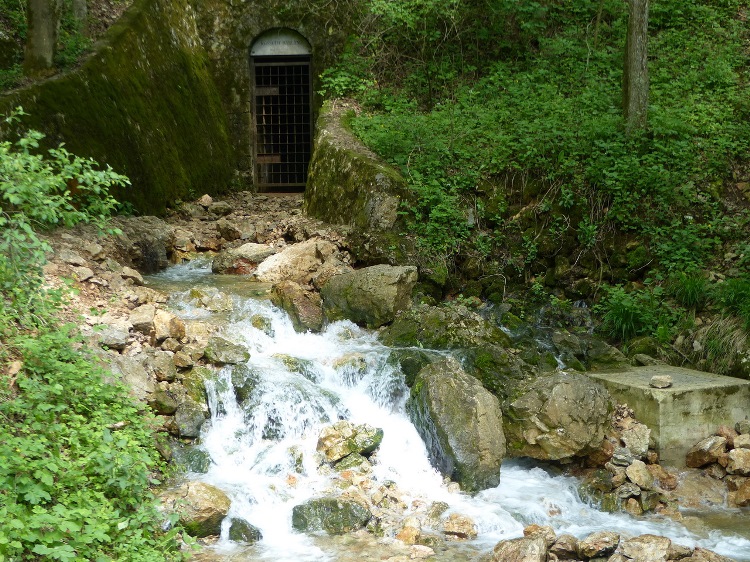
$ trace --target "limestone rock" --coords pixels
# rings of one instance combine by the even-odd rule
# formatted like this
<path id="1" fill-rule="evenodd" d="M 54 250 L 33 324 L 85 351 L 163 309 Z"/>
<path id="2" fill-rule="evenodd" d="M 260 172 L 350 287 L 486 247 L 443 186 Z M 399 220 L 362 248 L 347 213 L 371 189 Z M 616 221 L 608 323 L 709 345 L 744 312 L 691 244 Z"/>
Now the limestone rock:
<path id="1" fill-rule="evenodd" d="M 558 373 L 541 376 L 519 383 L 514 390 L 515 398 L 507 400 L 504 406 L 504 426 L 509 452 L 516 456 L 527 456 L 543 460 L 559 460 L 587 454 L 600 446 L 610 422 L 611 399 L 605 388 L 583 375 L 568 373 Z"/>
<path id="2" fill-rule="evenodd" d="M 271 292 L 271 300 L 274 304 L 288 313 L 293 324 L 295 331 L 300 332 L 310 331 L 319 333 L 323 326 L 323 309 L 320 295 L 316 292 L 311 291 L 292 281 L 283 281 L 274 285 Z"/>
<path id="3" fill-rule="evenodd" d="M 229 539 L 233 541 L 248 544 L 253 544 L 262 540 L 262 534 L 260 530 L 243 519 L 239 518 L 233 518 L 229 530 Z"/>
<path id="4" fill-rule="evenodd" d="M 179 436 L 185 438 L 197 438 L 200 434 L 200 430 L 207 418 L 208 411 L 206 406 L 198 403 L 187 397 L 177 408 L 175 412 L 175 421 Z"/>
<path id="5" fill-rule="evenodd" d="M 547 558 L 547 546 L 543 537 L 524 537 L 499 542 L 494 548 L 491 559 L 492 562 L 546 562 Z"/>
<path id="6" fill-rule="evenodd" d="M 225 216 L 231 214 L 234 210 L 231 204 L 225 201 L 216 201 L 208 206 L 208 212 L 214 215 L 221 216 Z"/>
<path id="7" fill-rule="evenodd" d="M 289 246 L 282 251 L 264 260 L 256 269 L 255 276 L 258 281 L 272 283 L 276 283 L 286 280 L 290 280 L 302 284 L 309 284 L 313 276 L 326 260 L 338 250 L 333 243 L 320 239 L 314 238 L 307 241 Z"/>
<path id="8" fill-rule="evenodd" d="M 221 521 L 225 518 L 231 503 L 227 495 L 219 489 L 211 485 L 201 482 L 189 482 L 176 489 L 168 492 L 161 496 L 162 504 L 165 510 L 171 513 L 176 512 L 179 516 L 179 522 L 189 534 L 195 537 L 203 537 L 220 534 Z"/>
<path id="9" fill-rule="evenodd" d="M 635 422 L 621 432 L 621 440 L 630 451 L 637 457 L 642 459 L 646 457 L 648 451 L 648 447 L 651 431 L 645 424 Z"/>
<path id="10" fill-rule="evenodd" d="M 750 434 L 750 420 L 747 419 L 739 421 L 735 424 L 735 429 L 738 434 Z"/>
<path id="11" fill-rule="evenodd" d="M 181 339 L 185 337 L 185 326 L 182 320 L 170 312 L 160 309 L 155 312 L 153 320 L 156 342 L 161 342 L 169 338 L 173 338 L 177 340 Z"/>
<path id="12" fill-rule="evenodd" d="M 216 256 L 212 263 L 212 272 L 219 274 L 249 274 L 255 272 L 258 265 L 269 257 L 276 253 L 276 249 L 268 245 L 252 243 L 247 243 L 237 248 L 225 250 Z"/>
<path id="13" fill-rule="evenodd" d="M 68 249 L 62 248 L 56 252 L 56 257 L 61 261 L 69 265 L 80 267 L 86 266 L 87 263 L 85 259 L 77 253 L 73 251 Z"/>
<path id="14" fill-rule="evenodd" d="M 147 335 L 154 329 L 154 319 L 156 312 L 156 308 L 151 304 L 144 304 L 132 310 L 130 314 L 129 321 L 133 326 L 133 329 Z"/>
<path id="15" fill-rule="evenodd" d="M 91 280 L 94 275 L 94 273 L 90 268 L 86 267 L 72 267 L 73 278 L 79 282 L 83 282 L 89 280 Z"/>
<path id="16" fill-rule="evenodd" d="M 348 421 L 342 420 L 321 429 L 316 449 L 324 454 L 328 462 L 335 462 L 352 453 L 357 453 L 364 456 L 370 455 L 381 443 L 383 436 L 383 431 L 366 424 L 355 425 Z"/>
<path id="17" fill-rule="evenodd" d="M 133 281 L 134 285 L 143 286 L 144 282 L 142 275 L 136 270 L 130 267 L 125 266 L 120 273 L 121 277 L 124 279 Z"/>
<path id="18" fill-rule="evenodd" d="M 686 456 L 686 466 L 693 468 L 699 468 L 718 461 L 720 455 L 724 454 L 726 447 L 727 438 L 720 436 L 711 436 L 699 442 L 690 449 Z"/>
<path id="19" fill-rule="evenodd" d="M 647 468 L 646 464 L 639 460 L 635 460 L 632 464 L 625 469 L 627 475 L 630 481 L 642 489 L 649 490 L 654 486 L 654 480 L 653 476 Z"/>
<path id="20" fill-rule="evenodd" d="M 556 556 L 558 560 L 575 560 L 577 557 L 578 543 L 578 539 L 572 535 L 565 534 L 558 537 L 554 544 L 549 549 L 549 554 Z"/>
<path id="21" fill-rule="evenodd" d="M 364 527 L 371 518 L 370 511 L 356 502 L 340 498 L 326 497 L 309 500 L 294 507 L 292 513 L 292 525 L 294 529 L 303 532 L 325 531 L 330 534 L 343 534 Z"/>
<path id="22" fill-rule="evenodd" d="M 468 540 L 476 538 L 478 535 L 478 531 L 475 523 L 470 517 L 456 513 L 453 513 L 443 522 L 443 532 L 450 538 L 457 540 Z"/>
<path id="23" fill-rule="evenodd" d="M 649 384 L 651 387 L 661 389 L 670 387 L 673 383 L 672 377 L 669 375 L 654 375 L 650 380 Z"/>
<path id="24" fill-rule="evenodd" d="M 740 449 L 750 449 L 750 434 L 741 434 L 734 438 L 734 447 Z"/>
<path id="25" fill-rule="evenodd" d="M 221 337 L 211 337 L 208 341 L 204 352 L 204 356 L 209 362 L 220 365 L 225 364 L 238 364 L 247 362 L 250 357 L 250 353 L 242 346 L 231 342 Z"/>
<path id="26" fill-rule="evenodd" d="M 95 328 L 99 345 L 111 349 L 122 350 L 127 346 L 129 335 L 128 329 L 122 325 L 100 325 Z"/>
<path id="27" fill-rule="evenodd" d="M 624 540 L 618 546 L 616 553 L 624 556 L 626 560 L 656 562 L 665 562 L 670 559 L 672 543 L 670 539 L 660 536 L 645 534 L 630 539 Z"/>
<path id="28" fill-rule="evenodd" d="M 260 381 L 260 374 L 246 365 L 236 365 L 232 367 L 230 379 L 234 392 L 235 398 L 239 404 L 243 404 L 252 396 Z"/>
<path id="29" fill-rule="evenodd" d="M 496 486 L 499 482 L 501 462 L 505 455 L 502 414 L 498 399 L 481 386 L 478 380 L 465 373 L 458 362 L 451 357 L 426 366 L 417 376 L 407 407 L 411 418 L 427 447 L 432 463 L 467 491 L 475 491 Z"/>
<path id="30" fill-rule="evenodd" d="M 156 414 L 163 415 L 171 415 L 176 412 L 178 405 L 176 398 L 170 393 L 164 390 L 159 389 L 154 392 L 148 401 L 148 404 Z"/>
<path id="31" fill-rule="evenodd" d="M 750 480 L 747 480 L 737 489 L 734 500 L 735 504 L 740 507 L 746 507 L 750 506 Z"/>
<path id="32" fill-rule="evenodd" d="M 141 361 L 133 357 L 117 355 L 111 361 L 111 368 L 113 375 L 129 389 L 131 395 L 138 400 L 145 402 L 156 389 L 156 384 L 155 377 L 148 372 Z"/>
<path id="33" fill-rule="evenodd" d="M 750 476 L 750 449 L 740 448 L 736 448 L 728 453 L 728 463 L 726 467 L 727 472 L 731 474 L 738 474 L 744 476 Z"/>
<path id="34" fill-rule="evenodd" d="M 533 524 L 523 528 L 524 536 L 530 538 L 539 537 L 544 538 L 547 548 L 551 547 L 556 541 L 556 535 L 554 529 L 550 526 L 544 526 Z"/>
<path id="35" fill-rule="evenodd" d="M 595 558 L 609 556 L 615 551 L 619 543 L 620 535 L 616 533 L 607 531 L 602 531 L 594 533 L 579 541 L 578 546 L 578 554 L 585 558 Z"/>
<path id="36" fill-rule="evenodd" d="M 393 321 L 397 312 L 407 308 L 410 304 L 411 294 L 418 277 L 416 266 L 398 267 L 386 265 L 377 265 L 332 277 L 322 288 L 323 307 L 327 318 L 332 321 L 346 319 L 375 328 Z"/>

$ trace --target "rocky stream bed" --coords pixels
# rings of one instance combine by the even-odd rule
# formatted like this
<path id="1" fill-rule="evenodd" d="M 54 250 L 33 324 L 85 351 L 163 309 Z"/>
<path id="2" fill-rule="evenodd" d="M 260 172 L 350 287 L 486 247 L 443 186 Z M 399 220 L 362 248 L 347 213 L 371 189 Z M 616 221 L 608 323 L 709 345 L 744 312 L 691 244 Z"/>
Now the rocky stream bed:
<path id="1" fill-rule="evenodd" d="M 116 219 L 121 234 L 100 238 L 86 228 L 50 236 L 55 251 L 45 271 L 50 285 L 71 277 L 78 292 L 66 313 L 81 326 L 104 363 L 157 415 L 172 444 L 161 451 L 164 457 L 184 466 L 184 479 L 162 494 L 165 511 L 178 510 L 185 529 L 208 547 L 195 556 L 201 560 L 482 560 L 505 561 L 584 560 L 750 560 L 750 459 L 747 423 L 741 420 L 698 445 L 684 472 L 660 465 L 649 443 L 649 430 L 623 405 L 615 405 L 605 389 L 582 374 L 585 370 L 630 363 L 625 356 L 578 325 L 554 330 L 523 323 L 507 309 L 474 302 L 445 305 L 411 303 L 418 269 L 383 265 L 355 270 L 346 231 L 303 216 L 299 195 L 269 196 L 243 193 L 221 202 L 205 196 L 165 221 L 151 217 Z"/>

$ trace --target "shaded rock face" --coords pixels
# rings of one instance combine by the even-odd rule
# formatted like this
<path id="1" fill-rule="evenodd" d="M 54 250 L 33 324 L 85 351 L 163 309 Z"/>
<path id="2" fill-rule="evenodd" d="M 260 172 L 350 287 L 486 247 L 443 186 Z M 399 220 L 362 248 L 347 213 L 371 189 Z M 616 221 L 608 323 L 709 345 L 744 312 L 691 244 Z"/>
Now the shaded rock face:
<path id="1" fill-rule="evenodd" d="M 231 503 L 227 495 L 219 489 L 211 485 L 201 482 L 189 482 L 176 489 L 165 493 L 161 497 L 163 508 L 166 512 L 178 514 L 180 523 L 191 536 L 202 537 L 219 534 L 221 529 L 221 523 L 226 516 Z"/>
<path id="2" fill-rule="evenodd" d="M 378 265 L 334 276 L 323 286 L 322 292 L 324 310 L 328 319 L 332 321 L 343 319 L 348 319 L 375 329 L 394 320 L 396 312 L 409 308 L 411 295 L 418 278 L 416 266 L 396 267 L 386 265 Z"/>
<path id="3" fill-rule="evenodd" d="M 465 491 L 475 491 L 496 486 L 500 478 L 500 466 L 505 453 L 505 439 L 502 428 L 503 423 L 499 400 L 483 387 L 479 381 L 464 372 L 459 363 L 455 359 L 449 358 L 429 365 L 420 371 L 416 378 L 407 407 L 411 418 L 427 446 L 431 460 L 437 468 L 460 484 Z"/>
<path id="4" fill-rule="evenodd" d="M 512 392 L 512 398 L 507 399 L 504 405 L 504 427 L 508 445 L 508 454 L 515 456 L 526 456 L 542 460 L 558 460 L 586 454 L 593 451 L 601 444 L 609 424 L 612 407 L 611 398 L 605 389 L 585 376 L 571 373 L 558 373 L 539 377 L 520 383 Z"/>
<path id="5" fill-rule="evenodd" d="M 324 531 L 330 534 L 343 534 L 364 527 L 371 518 L 369 510 L 354 501 L 337 498 L 326 497 L 322 498 L 312 499 L 293 508 L 292 517 L 292 525 L 294 529 L 304 532 Z"/>
<path id="6" fill-rule="evenodd" d="M 320 295 L 316 292 L 307 289 L 293 281 L 283 281 L 273 286 L 271 294 L 271 302 L 288 313 L 293 324 L 295 331 L 300 332 L 310 331 L 319 332 L 323 326 L 323 310 Z"/>

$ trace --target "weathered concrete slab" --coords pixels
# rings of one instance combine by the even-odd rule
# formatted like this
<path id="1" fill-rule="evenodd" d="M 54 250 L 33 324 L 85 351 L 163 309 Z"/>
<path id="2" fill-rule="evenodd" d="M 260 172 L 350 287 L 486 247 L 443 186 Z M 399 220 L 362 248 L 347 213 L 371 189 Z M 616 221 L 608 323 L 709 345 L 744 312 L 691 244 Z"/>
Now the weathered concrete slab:
<path id="1" fill-rule="evenodd" d="M 586 373 L 592 378 L 603 384 L 614 398 L 619 402 L 628 404 L 634 411 L 638 420 L 646 424 L 650 429 L 662 462 L 678 467 L 685 467 L 685 456 L 690 447 L 700 440 L 713 434 L 721 424 L 731 424 L 750 415 L 750 381 L 666 365 L 638 367 L 622 372 Z M 670 388 L 653 388 L 648 385 L 653 375 L 670 375 L 674 381 Z"/>

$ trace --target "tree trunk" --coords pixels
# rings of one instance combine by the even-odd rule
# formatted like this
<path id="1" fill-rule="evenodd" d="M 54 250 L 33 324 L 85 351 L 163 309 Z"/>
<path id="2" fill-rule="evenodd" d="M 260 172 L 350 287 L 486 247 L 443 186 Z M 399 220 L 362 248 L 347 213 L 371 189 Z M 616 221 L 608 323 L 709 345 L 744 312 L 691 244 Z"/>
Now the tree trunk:
<path id="1" fill-rule="evenodd" d="M 648 67 L 647 55 L 648 51 L 648 18 L 649 0 L 627 0 L 629 12 L 623 79 L 623 100 L 625 124 L 628 132 L 646 127 L 647 117 L 649 86 Z"/>
<path id="2" fill-rule="evenodd" d="M 24 74 L 28 76 L 38 76 L 49 74 L 53 67 L 53 62 L 58 36 L 62 7 L 62 0 L 27 0 L 27 8 L 28 28 L 25 48 L 24 69 Z"/>
<path id="3" fill-rule="evenodd" d="M 86 35 L 88 10 L 87 5 L 87 0 L 73 0 L 72 5 L 73 16 L 76 21 L 78 25 L 78 29 Z"/>

